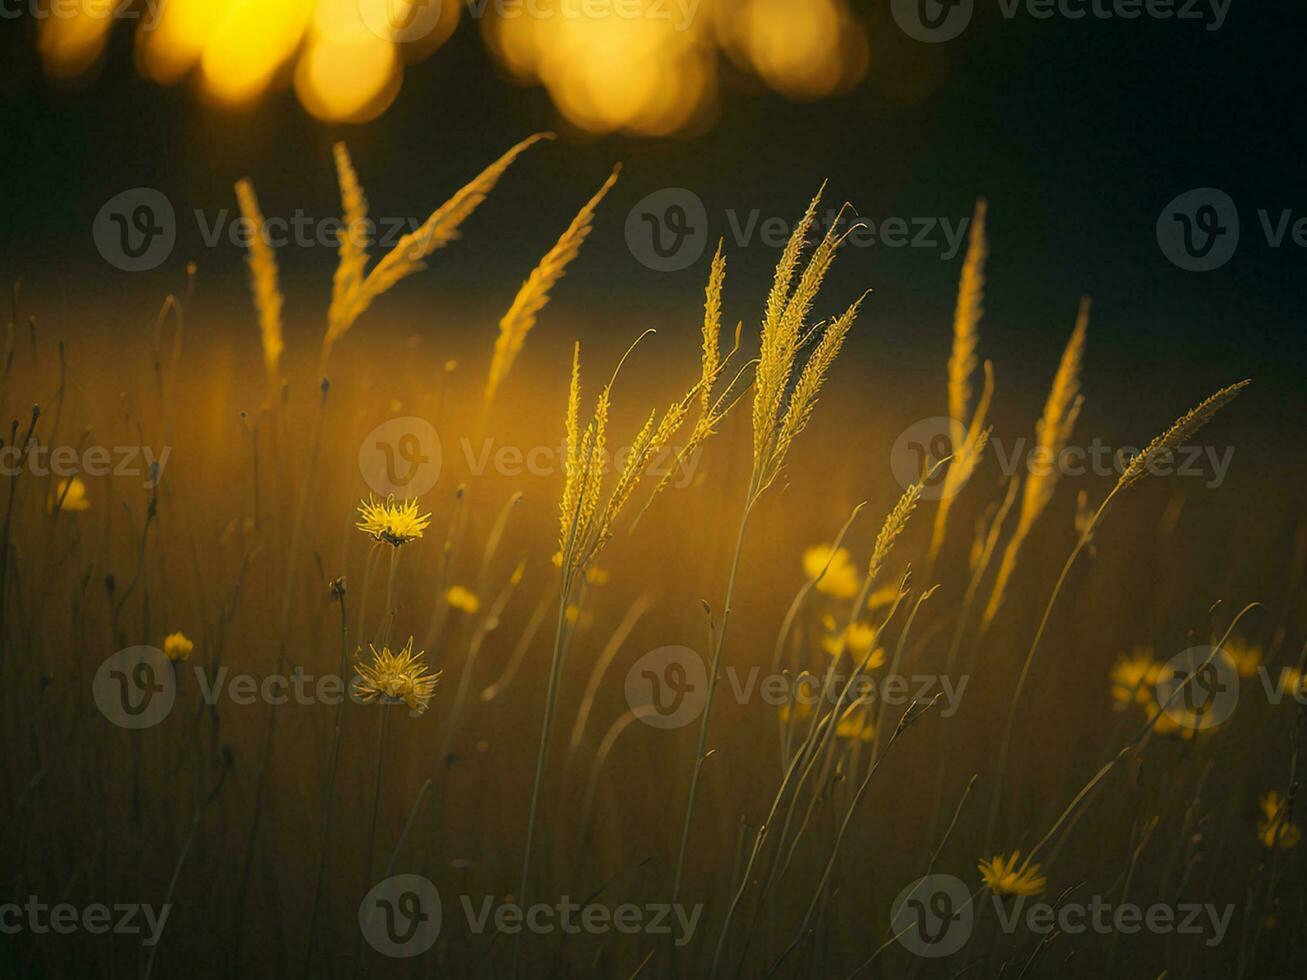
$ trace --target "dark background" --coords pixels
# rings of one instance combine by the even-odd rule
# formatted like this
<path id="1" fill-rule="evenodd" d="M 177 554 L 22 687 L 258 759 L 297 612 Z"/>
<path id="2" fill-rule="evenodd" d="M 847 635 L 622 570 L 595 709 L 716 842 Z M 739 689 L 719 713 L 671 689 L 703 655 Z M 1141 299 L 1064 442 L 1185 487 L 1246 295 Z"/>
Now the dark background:
<path id="1" fill-rule="evenodd" d="M 981 2 L 970 28 L 953 42 L 926 45 L 904 37 L 882 3 L 858 5 L 871 42 L 869 74 L 849 95 L 797 105 L 728 70 L 716 123 L 682 139 L 579 135 L 558 117 L 543 89 L 517 87 L 496 67 L 470 18 L 435 56 L 407 68 L 399 99 L 379 120 L 358 126 L 327 126 L 310 119 L 288 90 L 269 94 L 255 110 L 235 114 L 204 107 L 187 85 L 163 89 L 136 77 L 129 29 L 115 33 L 101 73 L 75 91 L 57 91 L 43 79 L 30 20 L 4 21 L 0 113 L 7 151 L 0 155 L 0 275 L 23 278 L 25 294 L 48 299 L 40 312 L 62 332 L 84 329 L 88 303 L 139 301 L 131 315 L 147 317 L 163 292 L 179 288 L 185 258 L 196 258 L 208 296 L 245 304 L 225 329 L 252 329 L 236 247 L 204 248 L 192 221 L 183 220 L 175 257 L 153 273 L 129 275 L 106 266 L 93 248 L 90 223 L 104 201 L 130 186 L 158 187 L 185 213 L 234 207 L 233 180 L 252 177 L 268 215 L 337 213 L 331 142 L 347 139 L 375 216 L 423 216 L 495 155 L 529 132 L 556 128 L 563 139 L 524 158 L 465 229 L 467 240 L 435 256 L 430 273 L 404 284 L 389 301 L 422 312 L 459 310 L 489 336 L 517 284 L 616 160 L 625 163 L 624 177 L 602 210 L 595 235 L 537 331 L 564 345 L 584 325 L 624 339 L 646 326 L 693 321 L 708 258 L 678 273 L 655 272 L 632 260 L 622 234 L 626 214 L 636 201 L 664 185 L 692 188 L 707 204 L 711 238 L 728 233 L 727 209 L 793 219 L 821 180 L 830 178 L 832 204 L 847 199 L 866 217 L 966 216 L 979 194 L 990 201 L 991 252 L 983 351 L 1009 380 L 1049 378 L 1082 292 L 1095 302 L 1085 373 L 1090 402 L 1145 413 L 1145 430 L 1223 384 L 1250 375 L 1258 380 L 1242 417 L 1259 416 L 1262 437 L 1288 434 L 1301 410 L 1303 250 L 1289 242 L 1272 249 L 1261 234 L 1258 209 L 1307 211 L 1301 176 L 1300 35 L 1287 26 L 1283 5 L 1234 0 L 1220 31 L 1191 20 L 1001 17 L 997 4 Z M 875 289 L 854 355 L 897 367 L 893 383 L 941 385 L 960 255 L 947 262 L 929 250 L 874 247 L 843 260 L 836 294 Z M 1240 208 L 1243 235 L 1235 258 L 1217 271 L 1193 274 L 1174 267 L 1160 251 L 1153 231 L 1160 209 L 1177 194 L 1202 185 L 1224 189 Z M 317 247 L 279 256 L 287 293 L 288 335 L 316 344 L 334 255 Z M 743 314 L 758 307 L 775 251 L 727 241 L 733 264 L 727 299 Z"/>

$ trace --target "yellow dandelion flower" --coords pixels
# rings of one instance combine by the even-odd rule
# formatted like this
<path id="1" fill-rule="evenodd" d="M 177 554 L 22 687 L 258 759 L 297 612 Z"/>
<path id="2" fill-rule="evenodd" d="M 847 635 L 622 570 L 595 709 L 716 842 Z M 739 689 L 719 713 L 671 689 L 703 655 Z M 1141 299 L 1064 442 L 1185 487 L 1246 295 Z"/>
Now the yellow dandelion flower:
<path id="1" fill-rule="evenodd" d="M 803 701 L 796 701 L 792 703 L 787 702 L 779 707 L 779 719 L 782 725 L 788 724 L 791 720 L 805 720 L 811 717 L 814 708 L 810 703 Z"/>
<path id="2" fill-rule="evenodd" d="M 838 738 L 853 740 L 859 739 L 864 742 L 872 742 L 875 737 L 875 726 L 868 706 L 864 705 L 845 715 L 841 718 L 836 727 L 836 734 Z"/>
<path id="3" fill-rule="evenodd" d="M 90 505 L 86 493 L 86 487 L 81 479 L 75 476 L 60 481 L 50 497 L 48 508 L 52 514 L 56 511 L 73 512 L 79 512 L 88 510 Z"/>
<path id="4" fill-rule="evenodd" d="M 892 582 L 873 591 L 867 601 L 867 608 L 872 611 L 889 606 L 898 598 L 900 591 L 900 583 Z"/>
<path id="5" fill-rule="evenodd" d="M 188 660 L 193 650 L 193 642 L 182 632 L 178 631 L 166 636 L 163 642 L 164 652 L 169 660 L 173 662 Z"/>
<path id="6" fill-rule="evenodd" d="M 1110 671 L 1111 695 L 1116 704 L 1116 710 L 1122 710 L 1131 702 L 1146 706 L 1153 698 L 1153 691 L 1161 669 L 1161 664 L 1154 659 L 1150 649 L 1137 646 L 1131 654 L 1120 654 Z"/>
<path id="7" fill-rule="evenodd" d="M 609 581 L 609 572 L 605 569 L 596 566 L 592 566 L 586 569 L 586 578 L 588 583 L 593 586 L 601 586 L 605 584 Z"/>
<path id="8" fill-rule="evenodd" d="M 808 579 L 815 581 L 825 568 L 825 574 L 816 585 L 818 591 L 840 599 L 849 599 L 857 595 L 860 584 L 857 570 L 851 559 L 849 551 L 842 547 L 833 551 L 830 545 L 811 546 L 803 553 L 803 568 Z"/>
<path id="9" fill-rule="evenodd" d="M 822 648 L 832 656 L 838 656 L 843 652 L 847 652 L 859 662 L 870 653 L 877 638 L 877 630 L 866 622 L 855 622 L 841 631 L 836 631 L 834 622 L 828 616 L 825 621 L 828 632 L 821 640 Z M 876 649 L 867 661 L 864 669 L 870 670 L 883 665 L 887 659 L 883 649 Z"/>
<path id="10" fill-rule="evenodd" d="M 390 494 L 382 504 L 370 496 L 368 500 L 360 502 L 358 510 L 362 520 L 355 526 L 379 541 L 384 541 L 396 547 L 421 538 L 430 521 L 430 514 L 419 515 L 417 499 L 407 499 L 401 504 L 396 502 L 394 496 Z"/>
<path id="11" fill-rule="evenodd" d="M 469 614 L 474 614 L 479 610 L 480 602 L 477 595 L 465 587 L 458 585 L 454 585 L 448 589 L 446 596 L 449 606 Z"/>
<path id="12" fill-rule="evenodd" d="M 1145 702 L 1145 710 L 1150 721 L 1156 717 L 1153 731 L 1159 735 L 1175 737 L 1185 740 L 1195 740 L 1200 734 L 1214 729 L 1205 729 L 1199 726 L 1197 716 L 1192 715 L 1176 702 L 1171 713 L 1166 712 L 1150 689 Z"/>
<path id="13" fill-rule="evenodd" d="M 1263 660 L 1262 650 L 1256 646 L 1238 639 L 1231 639 L 1221 648 L 1233 664 L 1241 678 L 1247 679 L 1255 676 Z"/>
<path id="14" fill-rule="evenodd" d="M 384 704 L 405 703 L 410 709 L 410 715 L 417 716 L 424 712 L 440 678 L 441 672 L 429 673 L 420 653 L 413 654 L 412 636 L 398 655 L 385 646 L 381 651 L 369 645 L 373 660 L 370 664 L 355 664 L 357 674 L 353 682 L 355 695 L 364 703 L 379 701 Z"/>
<path id="15" fill-rule="evenodd" d="M 985 884 L 994 895 L 1034 896 L 1043 892 L 1047 884 L 1046 877 L 1039 874 L 1040 865 L 1027 861 L 1018 865 L 1020 852 L 1016 851 L 1006 858 L 1002 855 L 997 855 L 989 860 L 982 860 L 978 866 Z"/>
<path id="16" fill-rule="evenodd" d="M 1258 836 L 1264 847 L 1271 848 L 1277 845 L 1284 850 L 1297 846 L 1301 839 L 1300 827 L 1287 821 L 1288 812 L 1287 801 L 1283 800 L 1274 789 L 1260 798 L 1259 803 L 1265 818 L 1258 823 Z"/>

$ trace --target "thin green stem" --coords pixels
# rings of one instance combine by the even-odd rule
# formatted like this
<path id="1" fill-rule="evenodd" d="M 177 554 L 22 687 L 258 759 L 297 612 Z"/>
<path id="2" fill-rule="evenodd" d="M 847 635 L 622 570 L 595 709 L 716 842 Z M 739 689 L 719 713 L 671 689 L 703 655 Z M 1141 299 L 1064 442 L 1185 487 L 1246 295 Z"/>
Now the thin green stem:
<path id="1" fill-rule="evenodd" d="M 567 624 L 566 614 L 573 583 L 572 577 L 569 573 L 565 555 L 554 646 L 546 694 L 544 718 L 542 724 L 528 820 L 528 825 L 517 901 L 520 908 L 526 909 L 532 854 L 545 764 L 547 756 L 561 666 L 563 662 Z M 518 933 L 515 942 L 511 977 L 517 980 L 519 973 L 524 930 Z"/>
<path id="2" fill-rule="evenodd" d="M 720 627 L 717 633 L 708 673 L 708 690 L 700 727 L 694 766 L 685 811 L 672 892 L 671 903 L 674 907 L 679 897 L 700 774 L 704 763 L 715 691 L 718 683 L 720 663 L 725 644 L 748 522 L 756 499 L 756 477 L 751 481 L 737 536 Z"/>

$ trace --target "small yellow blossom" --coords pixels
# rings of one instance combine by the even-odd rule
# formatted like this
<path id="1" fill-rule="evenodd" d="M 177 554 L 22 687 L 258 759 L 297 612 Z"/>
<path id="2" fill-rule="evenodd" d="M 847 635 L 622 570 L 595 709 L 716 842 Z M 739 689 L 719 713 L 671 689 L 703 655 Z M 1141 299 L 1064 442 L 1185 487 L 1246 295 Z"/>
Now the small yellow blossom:
<path id="1" fill-rule="evenodd" d="M 421 653 L 413 654 L 413 638 L 410 637 L 404 648 L 396 655 L 386 646 L 379 652 L 371 645 L 372 663 L 354 665 L 358 675 L 354 678 L 353 685 L 356 696 L 365 703 L 379 701 L 384 704 L 405 703 L 410 709 L 410 715 L 417 716 L 424 712 L 440 678 L 442 672 L 428 673 Z"/>
<path id="2" fill-rule="evenodd" d="M 81 479 L 75 476 L 60 481 L 52 493 L 49 503 L 49 511 L 80 512 L 88 510 L 90 505 L 86 493 L 86 487 Z"/>
<path id="3" fill-rule="evenodd" d="M 454 585 L 448 589 L 446 596 L 449 606 L 469 614 L 474 614 L 479 610 L 480 604 L 479 598 L 471 591 L 460 585 Z"/>
<path id="4" fill-rule="evenodd" d="M 1244 679 L 1254 677 L 1262 663 L 1263 655 L 1260 648 L 1237 639 L 1231 639 L 1221 648 L 1233 664 L 1239 676 Z"/>
<path id="5" fill-rule="evenodd" d="M 873 591 L 867 601 L 867 608 L 872 611 L 891 605 L 898 598 L 900 591 L 900 585 L 896 582 L 892 582 Z"/>
<path id="6" fill-rule="evenodd" d="M 815 581 L 825 567 L 825 573 L 816 586 L 818 591 L 840 599 L 850 599 L 858 594 L 860 582 L 856 567 L 852 563 L 848 550 L 842 547 L 833 551 L 830 545 L 817 545 L 807 549 L 803 555 L 803 568 L 808 579 Z"/>
<path id="7" fill-rule="evenodd" d="M 605 584 L 609 581 L 609 572 L 605 569 L 595 566 L 590 566 L 586 571 L 586 578 L 588 583 L 593 586 L 601 586 Z"/>
<path id="8" fill-rule="evenodd" d="M 994 895 L 1032 896 L 1044 892 L 1047 882 L 1047 878 L 1039 874 L 1040 868 L 1038 864 L 1026 862 L 1018 866 L 1020 852 L 1016 851 L 1006 858 L 1000 854 L 987 861 L 981 861 L 978 866 L 985 884 Z"/>
<path id="9" fill-rule="evenodd" d="M 1258 836 L 1264 847 L 1271 848 L 1277 845 L 1284 850 L 1297 846 L 1301 838 L 1300 827 L 1287 821 L 1287 801 L 1283 800 L 1275 790 L 1271 790 L 1258 801 L 1265 818 L 1258 823 Z"/>
<path id="10" fill-rule="evenodd" d="M 178 631 L 166 636 L 163 642 L 164 653 L 170 661 L 176 662 L 188 660 L 193 650 L 193 642 L 182 632 Z"/>
<path id="11" fill-rule="evenodd" d="M 1304 675 L 1297 667 L 1284 667 L 1281 672 L 1281 690 L 1290 697 L 1295 697 L 1307 690 L 1304 686 Z"/>
<path id="12" fill-rule="evenodd" d="M 796 701 L 783 704 L 779 709 L 779 718 L 782 725 L 789 723 L 791 719 L 798 720 L 805 720 L 811 717 L 813 709 L 812 704 L 806 701 Z"/>
<path id="13" fill-rule="evenodd" d="M 430 514 L 419 515 L 417 499 L 407 499 L 401 504 L 397 503 L 394 496 L 390 494 L 382 504 L 371 497 L 366 501 L 360 501 L 359 512 L 362 520 L 355 525 L 378 541 L 384 541 L 396 547 L 420 538 L 430 522 Z"/>
<path id="14" fill-rule="evenodd" d="M 1156 717 L 1153 731 L 1159 735 L 1176 737 L 1186 741 L 1195 740 L 1199 735 L 1214 729 L 1201 727 L 1196 716 L 1181 707 L 1173 705 L 1171 712 L 1165 711 L 1151 689 L 1145 703 L 1147 718 L 1151 721 Z"/>
<path id="15" fill-rule="evenodd" d="M 823 649 L 832 656 L 838 656 L 843 652 L 847 652 L 860 663 L 872 650 L 878 635 L 874 627 L 864 622 L 855 622 L 841 631 L 836 631 L 834 620 L 827 616 L 824 624 L 829 632 L 820 639 Z M 886 660 L 885 650 L 877 648 L 866 662 L 864 669 L 869 670 L 874 669 L 884 664 Z"/>
<path id="16" fill-rule="evenodd" d="M 869 706 L 865 704 L 842 716 L 836 727 L 836 736 L 845 739 L 859 739 L 865 742 L 872 742 L 875 737 L 875 725 L 872 718 Z"/>
<path id="17" fill-rule="evenodd" d="M 1154 659 L 1150 648 L 1136 647 L 1132 654 L 1120 654 L 1109 675 L 1112 683 L 1111 694 L 1118 711 L 1131 703 L 1146 705 L 1153 699 L 1155 685 L 1160 674 L 1161 664 Z"/>

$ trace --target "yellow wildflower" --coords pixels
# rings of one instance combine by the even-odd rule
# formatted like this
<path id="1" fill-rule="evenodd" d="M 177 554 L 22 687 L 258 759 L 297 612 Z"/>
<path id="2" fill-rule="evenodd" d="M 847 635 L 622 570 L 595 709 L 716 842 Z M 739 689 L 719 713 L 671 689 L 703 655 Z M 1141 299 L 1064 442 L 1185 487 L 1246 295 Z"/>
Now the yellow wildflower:
<path id="1" fill-rule="evenodd" d="M 1127 704 L 1134 703 L 1146 705 L 1153 699 L 1155 687 L 1162 665 L 1154 659 L 1150 648 L 1136 647 L 1132 654 L 1120 654 L 1110 672 L 1112 698 L 1116 703 L 1117 710 L 1122 710 Z"/>
<path id="2" fill-rule="evenodd" d="M 90 505 L 86 493 L 86 487 L 81 479 L 75 476 L 60 481 L 51 496 L 48 508 L 51 513 L 56 511 L 73 512 L 79 512 L 88 510 Z"/>
<path id="3" fill-rule="evenodd" d="M 865 742 L 873 742 L 875 735 L 875 725 L 872 719 L 870 709 L 867 705 L 863 705 L 852 711 L 842 716 L 836 727 L 836 737 L 847 739 L 859 739 Z"/>
<path id="4" fill-rule="evenodd" d="M 168 659 L 174 662 L 188 660 L 193 650 L 193 643 L 183 632 L 177 631 L 165 637 L 163 644 L 164 651 Z"/>
<path id="5" fill-rule="evenodd" d="M 454 585 L 448 589 L 446 596 L 448 604 L 453 608 L 458 609 L 469 614 L 474 614 L 479 610 L 480 604 L 478 596 L 468 589 L 460 585 Z"/>
<path id="6" fill-rule="evenodd" d="M 1271 848 L 1277 845 L 1284 850 L 1297 846 L 1301 838 L 1300 828 L 1287 820 L 1288 813 L 1287 802 L 1280 797 L 1277 791 L 1271 790 L 1258 801 L 1265 818 L 1258 823 L 1258 836 L 1264 847 Z"/>
<path id="7" fill-rule="evenodd" d="M 877 630 L 871 625 L 864 622 L 854 622 L 842 631 L 836 632 L 834 621 L 828 616 L 824 622 L 829 632 L 821 639 L 822 648 L 832 656 L 838 656 L 843 652 L 847 652 L 860 663 L 871 652 L 877 638 Z M 886 660 L 884 649 L 876 649 L 867 661 L 863 669 L 871 670 L 884 664 Z"/>
<path id="8" fill-rule="evenodd" d="M 440 678 L 442 672 L 428 673 L 421 653 L 413 654 L 413 638 L 410 637 L 404 648 L 396 655 L 386 646 L 379 652 L 370 645 L 373 660 L 371 664 L 355 664 L 357 675 L 353 683 L 355 695 L 364 703 L 379 701 L 384 704 L 405 703 L 410 709 L 411 715 L 416 716 L 424 712 Z"/>
<path id="9" fill-rule="evenodd" d="M 1256 646 L 1237 639 L 1231 639 L 1221 649 L 1232 662 L 1240 677 L 1246 679 L 1254 677 L 1262 663 L 1263 657 L 1261 649 Z"/>
<path id="10" fill-rule="evenodd" d="M 831 545 L 817 545 L 804 550 L 803 565 L 806 576 L 815 581 L 825 567 L 825 573 L 816 586 L 819 591 L 839 599 L 850 599 L 857 595 L 860 585 L 859 576 L 847 549 L 841 547 L 833 551 Z"/>
<path id="11" fill-rule="evenodd" d="M 997 855 L 988 861 L 981 861 L 978 866 L 985 884 L 994 895 L 1032 896 L 1044 892 L 1047 882 L 1046 877 L 1039 874 L 1040 866 L 1027 861 L 1018 866 L 1020 851 L 1015 851 L 1008 857 Z"/>
<path id="12" fill-rule="evenodd" d="M 430 522 L 430 514 L 419 515 L 417 499 L 407 499 L 401 504 L 397 503 L 394 496 L 390 494 L 382 504 L 371 497 L 366 501 L 360 501 L 359 512 L 362 520 L 355 525 L 378 541 L 384 541 L 396 547 L 420 538 Z"/>

